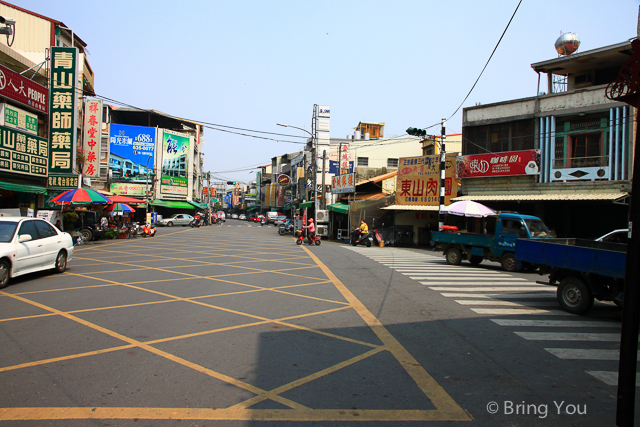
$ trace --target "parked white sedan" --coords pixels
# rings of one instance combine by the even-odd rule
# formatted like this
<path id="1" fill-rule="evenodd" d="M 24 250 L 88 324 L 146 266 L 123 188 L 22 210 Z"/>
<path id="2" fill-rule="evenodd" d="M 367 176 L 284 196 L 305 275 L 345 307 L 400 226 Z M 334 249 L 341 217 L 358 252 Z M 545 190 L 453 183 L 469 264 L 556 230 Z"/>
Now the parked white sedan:
<path id="1" fill-rule="evenodd" d="M 61 231 L 45 220 L 27 217 L 0 217 L 0 289 L 8 285 L 10 278 L 14 278 L 24 274 L 43 270 L 52 269 L 59 273 L 64 272 L 67 266 L 67 262 L 71 260 L 74 250 L 72 237 L 67 233 Z"/>

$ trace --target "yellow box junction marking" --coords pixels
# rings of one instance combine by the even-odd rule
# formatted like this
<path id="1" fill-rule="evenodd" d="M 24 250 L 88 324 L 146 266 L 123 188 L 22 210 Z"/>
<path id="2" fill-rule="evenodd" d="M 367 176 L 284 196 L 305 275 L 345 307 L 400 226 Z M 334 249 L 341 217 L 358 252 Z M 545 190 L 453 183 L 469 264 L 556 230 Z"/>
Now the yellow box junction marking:
<path id="1" fill-rule="evenodd" d="M 185 280 L 196 278 L 235 284 L 251 288 L 248 292 L 277 292 L 298 297 L 324 301 L 342 305 L 338 308 L 277 319 L 270 319 L 197 301 L 205 296 L 184 298 L 126 283 L 120 283 L 83 274 L 64 273 L 70 275 L 89 278 L 107 283 L 99 286 L 123 286 L 166 297 L 168 300 L 65 312 L 28 299 L 20 295 L 35 293 L 11 294 L 0 291 L 0 296 L 12 298 L 45 310 L 50 313 L 3 320 L 4 321 L 58 315 L 123 341 L 128 344 L 99 350 L 0 368 L 0 372 L 85 357 L 136 347 L 143 349 L 194 370 L 254 393 L 254 397 L 227 408 L 200 408 L 56 407 L 0 408 L 0 420 L 123 419 L 134 419 L 237 420 L 306 421 L 468 421 L 472 419 L 421 366 L 417 361 L 388 331 L 378 320 L 315 255 L 306 248 L 301 247 L 324 273 L 328 280 L 294 274 L 280 270 L 268 270 L 246 267 L 248 273 L 277 273 L 316 281 L 316 283 L 268 288 L 226 280 L 212 276 L 199 276 L 170 270 L 171 267 L 158 268 L 130 263 L 107 262 L 102 264 L 115 264 L 165 272 L 185 276 Z M 263 390 L 250 384 L 240 381 L 153 347 L 154 344 L 224 331 L 249 327 L 274 323 L 370 347 L 368 351 L 330 367 L 271 390 Z M 435 410 L 393 410 L 313 409 L 281 396 L 280 394 L 359 362 L 383 351 L 390 352 L 410 376 L 435 407 Z M 77 317 L 73 313 L 170 302 L 188 302 L 252 318 L 257 320 L 246 324 L 143 342 L 125 336 Z M 372 344 L 293 324 L 286 321 L 342 310 L 353 309 L 363 319 L 383 344 Z M 292 288 L 320 284 L 332 282 L 348 303 L 303 295 L 290 292 Z M 273 400 L 291 409 L 253 409 L 249 407 L 265 400 Z M 232 263 L 204 262 L 194 264 L 200 266 L 238 266 L 236 261 Z M 48 290 L 40 292 L 66 291 L 93 287 L 92 286 Z M 268 261 L 253 257 L 230 255 L 243 258 L 247 261 Z M 175 260 L 175 258 L 147 255 L 150 257 Z M 315 267 L 299 264 L 301 269 Z M 236 294 L 245 292 L 215 294 L 218 295 Z M 141 256 L 138 252 L 127 255 Z M 85 248 L 83 252 L 96 248 Z"/>

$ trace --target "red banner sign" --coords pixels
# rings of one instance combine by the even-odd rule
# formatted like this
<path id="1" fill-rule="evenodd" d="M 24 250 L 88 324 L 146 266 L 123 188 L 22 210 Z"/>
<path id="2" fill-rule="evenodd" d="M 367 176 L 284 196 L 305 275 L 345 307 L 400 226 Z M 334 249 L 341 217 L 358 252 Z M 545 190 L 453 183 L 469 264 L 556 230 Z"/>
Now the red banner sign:
<path id="1" fill-rule="evenodd" d="M 505 152 L 463 156 L 458 157 L 456 173 L 458 178 L 491 177 L 521 175 L 538 175 L 540 170 L 541 150 L 532 150 Z"/>
<path id="2" fill-rule="evenodd" d="M 0 65 L 0 95 L 4 96 L 24 105 L 35 109 L 44 113 L 48 113 L 48 89 L 41 85 L 19 74 L 12 71 L 6 67 Z"/>

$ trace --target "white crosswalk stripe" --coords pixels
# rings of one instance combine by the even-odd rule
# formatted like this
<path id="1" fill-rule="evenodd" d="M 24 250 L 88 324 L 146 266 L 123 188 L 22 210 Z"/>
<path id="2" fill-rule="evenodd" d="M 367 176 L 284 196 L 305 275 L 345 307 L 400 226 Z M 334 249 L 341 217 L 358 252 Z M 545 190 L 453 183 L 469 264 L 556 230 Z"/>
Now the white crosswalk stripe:
<path id="1" fill-rule="evenodd" d="M 514 276 L 507 272 L 490 268 L 467 265 L 448 265 L 440 254 L 423 253 L 397 248 L 374 249 L 348 246 L 349 249 L 383 265 L 400 274 L 421 284 L 447 298 L 454 298 L 456 303 L 481 316 L 499 316 L 499 318 L 489 317 L 490 321 L 502 327 L 514 328 L 513 332 L 522 339 L 535 342 L 564 343 L 568 348 L 557 348 L 547 345 L 540 348 L 561 359 L 588 362 L 609 363 L 612 370 L 584 371 L 608 385 L 617 386 L 617 363 L 619 356 L 619 349 L 585 348 L 603 342 L 609 346 L 620 341 L 620 323 L 616 321 L 594 320 L 574 315 L 561 310 L 556 299 L 556 287 L 538 284 L 533 280 Z"/>

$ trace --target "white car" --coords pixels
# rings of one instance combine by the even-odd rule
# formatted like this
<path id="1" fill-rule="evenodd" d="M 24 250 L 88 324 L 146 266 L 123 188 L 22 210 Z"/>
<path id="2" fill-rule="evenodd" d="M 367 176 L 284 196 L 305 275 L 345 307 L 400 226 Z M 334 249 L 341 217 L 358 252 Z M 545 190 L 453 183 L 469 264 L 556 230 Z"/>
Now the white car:
<path id="1" fill-rule="evenodd" d="M 617 229 L 606 234 L 596 239 L 596 241 L 612 243 L 621 243 L 628 244 L 628 237 L 629 229 Z"/>
<path id="2" fill-rule="evenodd" d="M 10 279 L 25 274 L 43 270 L 52 269 L 59 273 L 65 272 L 67 264 L 72 258 L 74 247 L 71 235 L 61 231 L 48 222 L 42 219 L 26 217 L 10 217 L 0 217 L 0 288 L 7 286 Z"/>
<path id="3" fill-rule="evenodd" d="M 168 218 L 163 218 L 156 223 L 159 226 L 164 226 L 171 227 L 175 225 L 188 226 L 194 218 L 190 215 L 186 214 L 175 214 Z"/>

